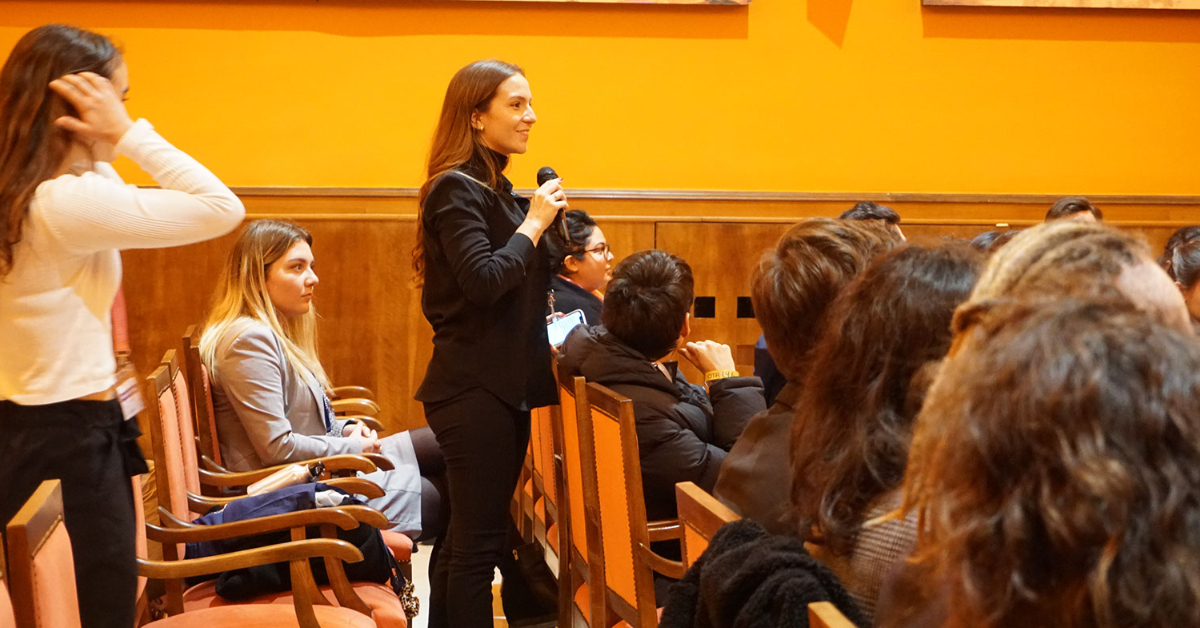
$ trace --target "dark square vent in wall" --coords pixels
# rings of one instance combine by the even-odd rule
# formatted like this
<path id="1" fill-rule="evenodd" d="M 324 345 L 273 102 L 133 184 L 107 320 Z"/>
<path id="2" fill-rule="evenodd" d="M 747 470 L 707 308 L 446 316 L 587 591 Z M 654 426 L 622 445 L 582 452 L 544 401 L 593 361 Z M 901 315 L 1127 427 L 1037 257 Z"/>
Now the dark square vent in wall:
<path id="1" fill-rule="evenodd" d="M 755 319 L 751 298 L 747 296 L 739 296 L 737 299 L 737 318 L 742 319 Z"/>
<path id="2" fill-rule="evenodd" d="M 715 318 L 715 297 L 711 296 L 698 296 L 694 298 L 693 311 L 693 318 Z"/>

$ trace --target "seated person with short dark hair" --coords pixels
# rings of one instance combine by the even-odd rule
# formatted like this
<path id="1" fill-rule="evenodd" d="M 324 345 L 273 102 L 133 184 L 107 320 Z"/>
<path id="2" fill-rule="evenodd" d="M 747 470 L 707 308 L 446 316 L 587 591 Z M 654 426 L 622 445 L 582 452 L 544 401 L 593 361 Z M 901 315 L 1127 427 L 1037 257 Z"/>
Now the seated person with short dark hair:
<path id="1" fill-rule="evenodd" d="M 649 520 L 671 519 L 677 515 L 674 490 L 676 482 L 691 481 L 711 493 L 724 458 L 749 419 L 765 408 L 760 378 L 738 376 L 729 346 L 710 341 L 684 343 L 690 329 L 690 309 L 693 298 L 693 279 L 690 267 L 683 259 L 657 249 L 633 254 L 617 265 L 607 289 L 602 312 L 603 327 L 576 327 L 560 347 L 559 360 L 569 372 L 605 386 L 633 400 L 647 514 Z M 677 349 L 704 374 L 709 389 L 689 382 L 668 357 Z"/>
<path id="2" fill-rule="evenodd" d="M 1055 202 L 1047 212 L 1044 222 L 1050 222 L 1058 220 L 1068 220 L 1097 222 L 1102 221 L 1103 217 L 1101 210 L 1093 205 L 1086 197 L 1064 197 Z"/>
<path id="3" fill-rule="evenodd" d="M 900 227 L 901 218 L 897 212 L 890 207 L 870 201 L 863 201 L 856 204 L 850 209 L 837 216 L 841 220 L 864 221 L 880 220 L 898 234 L 903 241 L 905 237 Z"/>
<path id="4" fill-rule="evenodd" d="M 564 214 L 569 240 L 565 241 L 555 228 L 548 229 L 546 241 L 550 257 L 551 283 L 554 312 L 569 313 L 576 310 L 582 311 L 587 325 L 600 325 L 602 299 L 599 292 L 611 278 L 611 264 L 613 257 L 603 233 L 594 220 L 583 210 L 569 210 Z"/>

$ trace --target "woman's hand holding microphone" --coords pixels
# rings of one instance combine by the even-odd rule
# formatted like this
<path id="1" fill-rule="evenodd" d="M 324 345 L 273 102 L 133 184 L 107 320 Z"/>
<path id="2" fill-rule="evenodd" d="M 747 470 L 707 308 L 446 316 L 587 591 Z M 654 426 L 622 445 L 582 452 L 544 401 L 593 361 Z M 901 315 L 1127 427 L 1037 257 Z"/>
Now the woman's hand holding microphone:
<path id="1" fill-rule="evenodd" d="M 530 206 L 525 219 L 516 232 L 526 235 L 536 244 L 544 231 L 552 225 L 560 212 L 569 209 L 564 188 L 561 186 L 562 178 L 555 178 L 543 184 L 536 190 L 531 199 Z"/>

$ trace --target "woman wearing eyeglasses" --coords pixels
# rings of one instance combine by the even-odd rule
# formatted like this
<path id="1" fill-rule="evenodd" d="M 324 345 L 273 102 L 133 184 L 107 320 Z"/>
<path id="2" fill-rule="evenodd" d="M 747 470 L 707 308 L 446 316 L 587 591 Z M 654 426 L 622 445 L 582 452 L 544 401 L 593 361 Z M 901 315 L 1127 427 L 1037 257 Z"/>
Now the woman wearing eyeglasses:
<path id="1" fill-rule="evenodd" d="M 602 231 L 588 214 L 581 210 L 570 210 L 564 213 L 570 241 L 566 243 L 555 230 L 548 231 L 548 242 L 552 277 L 550 283 L 553 299 L 553 312 L 568 313 L 579 309 L 583 312 L 586 324 L 599 325 L 602 306 L 602 290 L 612 277 L 612 253 Z"/>

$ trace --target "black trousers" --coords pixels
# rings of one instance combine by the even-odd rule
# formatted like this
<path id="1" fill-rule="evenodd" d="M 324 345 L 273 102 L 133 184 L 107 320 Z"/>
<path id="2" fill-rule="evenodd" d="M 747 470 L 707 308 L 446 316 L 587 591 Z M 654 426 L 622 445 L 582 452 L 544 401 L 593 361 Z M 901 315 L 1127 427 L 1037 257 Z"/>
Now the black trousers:
<path id="1" fill-rule="evenodd" d="M 124 422 L 118 401 L 69 401 L 39 406 L 26 406 L 0 400 L 0 520 L 7 524 L 44 479 L 61 479 L 65 524 L 72 546 L 80 612 L 83 628 L 129 628 L 135 621 L 137 568 L 135 550 L 136 529 L 131 476 L 148 471 L 135 439 L 141 434 L 135 421 Z"/>
<path id="2" fill-rule="evenodd" d="M 429 628 L 490 628 L 493 624 L 491 587 L 494 571 L 509 552 L 508 532 L 511 501 L 521 469 L 530 435 L 530 412 L 517 410 L 483 389 L 473 389 L 448 400 L 424 405 L 426 418 L 436 436 L 445 460 L 450 502 L 450 523 L 431 577 Z"/>

